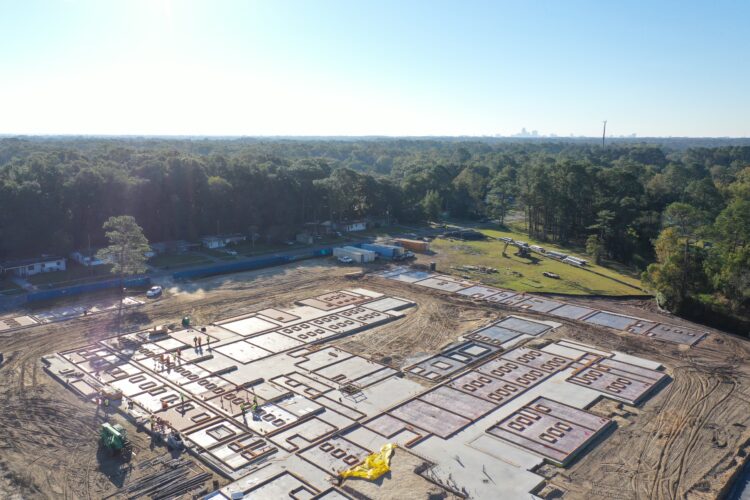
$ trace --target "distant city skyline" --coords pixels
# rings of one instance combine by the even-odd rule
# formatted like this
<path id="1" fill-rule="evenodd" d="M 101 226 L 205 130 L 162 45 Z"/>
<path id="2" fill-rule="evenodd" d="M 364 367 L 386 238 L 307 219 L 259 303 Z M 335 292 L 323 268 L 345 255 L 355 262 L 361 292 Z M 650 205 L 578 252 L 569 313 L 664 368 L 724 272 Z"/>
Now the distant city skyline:
<path id="1" fill-rule="evenodd" d="M 732 1 L 700 2 L 601 2 L 574 0 L 567 2 L 429 2 L 261 1 L 141 0 L 30 0 L 0 3 L 0 134 L 255 136 L 461 136 L 546 137 L 601 137 L 602 120 L 608 120 L 607 137 L 750 137 L 749 44 L 745 25 L 750 16 L 750 2 Z"/>

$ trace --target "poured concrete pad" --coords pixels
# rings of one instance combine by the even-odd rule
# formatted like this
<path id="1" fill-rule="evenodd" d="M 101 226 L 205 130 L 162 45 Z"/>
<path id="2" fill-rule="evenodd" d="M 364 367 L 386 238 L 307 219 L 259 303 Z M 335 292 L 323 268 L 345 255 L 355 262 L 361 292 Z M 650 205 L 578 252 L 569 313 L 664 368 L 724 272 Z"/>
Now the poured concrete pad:
<path id="1" fill-rule="evenodd" d="M 317 490 L 305 483 L 295 476 L 287 472 L 285 472 L 264 483 L 260 486 L 248 492 L 246 498 L 262 500 L 275 500 L 285 498 L 305 500 L 303 499 L 310 499 L 317 494 Z"/>
<path id="2" fill-rule="evenodd" d="M 688 345 L 692 346 L 703 338 L 707 333 L 674 325 L 658 324 L 646 333 L 644 334 L 649 337 L 671 342 Z"/>
<path id="3" fill-rule="evenodd" d="M 464 392 L 458 391 L 452 388 L 445 386 L 441 386 L 420 396 L 419 399 L 433 405 L 474 420 L 479 418 L 495 408 L 495 405 L 486 401 Z"/>
<path id="4" fill-rule="evenodd" d="M 609 359 L 601 359 L 578 371 L 566 381 L 601 392 L 612 398 L 629 404 L 636 405 L 668 378 L 665 373 Z"/>
<path id="5" fill-rule="evenodd" d="M 341 437 L 332 437 L 315 446 L 300 452 L 300 456 L 304 458 L 325 471 L 337 475 L 342 471 L 350 468 L 362 462 L 366 456 L 370 454 L 370 451 L 360 447 L 349 441 Z"/>
<path id="6" fill-rule="evenodd" d="M 529 348 L 521 347 L 503 355 L 502 358 L 537 369 L 552 373 L 557 371 L 571 364 L 574 360 L 553 354 L 547 352 Z"/>
<path id="7" fill-rule="evenodd" d="M 216 348 L 215 351 L 219 352 L 236 361 L 245 364 L 255 360 L 269 356 L 273 353 L 262 348 L 245 341 L 240 341 L 229 344 L 226 344 Z"/>
<path id="8" fill-rule="evenodd" d="M 538 312 L 548 312 L 559 307 L 564 304 L 560 302 L 552 300 L 534 297 L 526 300 L 515 305 L 517 307 Z"/>
<path id="9" fill-rule="evenodd" d="M 626 331 L 637 334 L 643 334 L 647 332 L 655 326 L 657 325 L 657 323 L 641 319 L 638 319 L 637 322 L 627 327 Z"/>
<path id="10" fill-rule="evenodd" d="M 400 281 L 408 283 L 412 283 L 429 278 L 434 275 L 427 272 L 419 271 L 398 271 L 386 276 L 389 279 Z"/>
<path id="11" fill-rule="evenodd" d="M 631 325 L 638 322 L 639 320 L 635 318 L 624 316 L 602 311 L 599 311 L 583 320 L 586 322 L 620 330 L 626 330 Z"/>
<path id="12" fill-rule="evenodd" d="M 466 288 L 457 292 L 458 294 L 470 297 L 474 299 L 486 299 L 486 298 L 504 292 L 502 290 L 495 288 L 477 285 L 472 287 Z"/>
<path id="13" fill-rule="evenodd" d="M 270 308 L 259 311 L 256 315 L 261 316 L 265 319 L 268 319 L 282 323 L 286 323 L 301 319 L 297 316 L 289 313 L 288 312 L 273 308 Z"/>
<path id="14" fill-rule="evenodd" d="M 500 321 L 496 322 L 494 326 L 499 326 L 504 328 L 521 332 L 530 335 L 537 336 L 551 329 L 552 327 L 546 324 L 533 321 L 512 316 L 510 316 Z"/>
<path id="15" fill-rule="evenodd" d="M 514 292 L 506 291 L 499 292 L 500 293 L 486 297 L 484 300 L 488 302 L 495 303 L 500 303 L 508 305 L 513 305 L 526 299 L 525 295 Z"/>
<path id="16" fill-rule="evenodd" d="M 292 338 L 277 331 L 274 331 L 251 337 L 247 342 L 273 353 L 283 352 L 300 346 L 304 344 L 302 341 Z"/>
<path id="17" fill-rule="evenodd" d="M 221 324 L 222 327 L 244 336 L 249 336 L 278 327 L 278 325 L 269 321 L 256 316 L 252 316 L 244 319 L 227 323 Z"/>
<path id="18" fill-rule="evenodd" d="M 455 292 L 471 286 L 471 283 L 459 282 L 444 276 L 436 276 L 416 282 L 417 285 L 439 290 L 450 292 Z"/>
<path id="19" fill-rule="evenodd" d="M 525 387 L 494 377 L 492 377 L 477 371 L 471 371 L 453 380 L 449 385 L 454 388 L 477 397 L 484 399 L 498 405 L 504 404 L 511 399 L 525 391 Z"/>
<path id="20" fill-rule="evenodd" d="M 498 346 L 471 341 L 467 341 L 454 347 L 448 348 L 440 354 L 429 358 L 405 370 L 410 374 L 423 378 L 430 381 L 434 381 L 447 376 L 459 370 L 469 364 L 490 356 L 499 350 Z"/>
<path id="21" fill-rule="evenodd" d="M 546 398 L 540 397 L 492 427 L 487 432 L 531 451 L 542 455 L 558 466 L 564 465 L 600 433 L 614 422 L 610 420 L 590 413 Z"/>
<path id="22" fill-rule="evenodd" d="M 309 299 L 302 300 L 297 303 L 306 305 L 326 311 L 340 308 L 349 305 L 354 305 L 371 300 L 371 297 L 361 295 L 350 292 L 340 291 L 320 295 Z"/>
<path id="23" fill-rule="evenodd" d="M 418 399 L 415 399 L 390 411 L 391 415 L 401 420 L 445 439 L 470 423 L 470 420 Z"/>
<path id="24" fill-rule="evenodd" d="M 522 333 L 517 331 L 511 330 L 497 326 L 491 326 L 486 328 L 472 332 L 468 334 L 464 335 L 465 338 L 480 341 L 485 343 L 499 346 L 522 335 Z"/>
<path id="25" fill-rule="evenodd" d="M 574 305 L 570 304 L 567 304 L 550 311 L 548 312 L 552 315 L 572 319 L 579 319 L 590 314 L 594 312 L 594 310 L 587 307 Z"/>
<path id="26" fill-rule="evenodd" d="M 367 308 L 373 310 L 381 312 L 402 310 L 406 308 L 413 307 L 415 303 L 407 300 L 394 297 L 387 297 L 367 304 Z"/>
<path id="27" fill-rule="evenodd" d="M 504 381 L 520 386 L 528 388 L 533 386 L 550 376 L 550 373 L 503 358 L 496 358 L 476 368 L 477 371 L 483 374 L 492 376 Z"/>
<path id="28" fill-rule="evenodd" d="M 298 451 L 298 449 L 305 448 L 317 440 L 338 430 L 337 427 L 326 422 L 317 417 L 313 417 L 289 428 L 279 433 L 273 435 L 270 440 L 280 447 L 290 452 Z"/>

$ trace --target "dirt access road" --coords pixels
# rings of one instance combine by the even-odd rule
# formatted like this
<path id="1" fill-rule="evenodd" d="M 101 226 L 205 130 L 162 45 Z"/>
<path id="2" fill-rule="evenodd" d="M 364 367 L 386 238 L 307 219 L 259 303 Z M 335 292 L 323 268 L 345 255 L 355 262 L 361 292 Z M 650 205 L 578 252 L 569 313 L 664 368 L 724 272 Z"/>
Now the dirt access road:
<path id="1" fill-rule="evenodd" d="M 619 428 L 566 470 L 546 466 L 541 472 L 550 479 L 546 493 L 573 498 L 714 498 L 740 459 L 750 437 L 750 370 L 746 364 L 750 350 L 746 341 L 716 333 L 690 350 L 630 335 L 618 334 L 570 322 L 553 335 L 638 355 L 663 362 L 674 380 L 639 409 L 600 404 L 594 410 L 615 417 Z M 136 464 L 164 453 L 163 447 L 152 448 L 145 434 L 126 424 L 137 452 L 131 469 L 97 453 L 98 427 L 103 418 L 90 403 L 85 403 L 42 371 L 41 355 L 78 346 L 113 335 L 113 315 L 103 314 L 29 329 L 0 336 L 0 348 L 7 360 L 0 368 L 0 488 L 0 498 L 102 498 L 122 492 L 121 487 L 152 471 L 139 469 Z M 343 347 L 400 368 L 414 355 L 433 352 L 468 331 L 508 311 L 417 287 L 369 276 L 354 282 L 342 277 L 353 268 L 333 267 L 318 261 L 191 282 L 170 288 L 163 298 L 127 312 L 124 328 L 129 330 L 177 320 L 189 313 L 196 325 L 270 306 L 287 306 L 296 300 L 330 290 L 359 286 L 411 299 L 419 304 L 404 319 L 336 342 Z M 366 493 L 379 497 L 377 489 Z"/>

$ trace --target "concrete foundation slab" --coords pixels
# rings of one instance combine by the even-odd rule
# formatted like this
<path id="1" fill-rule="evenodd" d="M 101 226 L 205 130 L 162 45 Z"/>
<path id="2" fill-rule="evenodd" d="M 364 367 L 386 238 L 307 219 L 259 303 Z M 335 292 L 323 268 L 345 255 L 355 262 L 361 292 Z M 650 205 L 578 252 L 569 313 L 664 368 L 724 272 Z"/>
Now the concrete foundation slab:
<path id="1" fill-rule="evenodd" d="M 707 333 L 678 326 L 663 324 L 659 324 L 646 332 L 645 335 L 652 338 L 691 346 L 700 341 Z"/>
<path id="2" fill-rule="evenodd" d="M 417 285 L 448 292 L 455 292 L 470 287 L 471 283 L 456 281 L 445 276 L 435 276 L 416 282 Z"/>
<path id="3" fill-rule="evenodd" d="M 240 320 L 221 324 L 222 327 L 234 332 L 243 336 L 249 336 L 276 328 L 278 325 L 272 322 L 255 316 L 254 316 Z"/>
<path id="4" fill-rule="evenodd" d="M 614 423 L 610 420 L 546 398 L 538 398 L 489 429 L 487 432 L 526 449 L 542 455 L 555 464 L 562 466 L 569 462 L 573 457 L 607 427 Z"/>
<path id="5" fill-rule="evenodd" d="M 367 308 L 373 310 L 381 312 L 402 310 L 414 306 L 414 303 L 405 299 L 394 297 L 388 297 L 382 299 L 376 300 L 367 304 Z"/>
<path id="6" fill-rule="evenodd" d="M 521 332 L 529 335 L 536 336 L 540 335 L 553 328 L 547 324 L 513 316 L 509 316 L 495 323 L 495 326 L 503 327 L 504 328 Z"/>
<path id="7" fill-rule="evenodd" d="M 477 300 L 484 299 L 499 294 L 503 292 L 503 290 L 495 288 L 477 285 L 457 291 L 458 295 L 462 295 L 467 296 Z"/>
<path id="8" fill-rule="evenodd" d="M 561 370 L 571 364 L 574 360 L 546 352 L 531 348 L 521 347 L 502 355 L 504 359 L 533 368 L 551 373 Z"/>
<path id="9" fill-rule="evenodd" d="M 599 311 L 584 319 L 585 322 L 620 330 L 625 330 L 630 326 L 639 321 L 637 318 L 630 317 L 611 313 L 603 311 Z"/>
<path id="10" fill-rule="evenodd" d="M 523 334 L 520 332 L 496 326 L 491 326 L 486 328 L 464 335 L 465 338 L 482 342 L 488 344 L 500 346 L 504 343 L 514 339 Z"/>
<path id="11" fill-rule="evenodd" d="M 241 341 L 223 345 L 214 349 L 216 351 L 223 354 L 232 359 L 238 362 L 245 364 L 255 360 L 269 356 L 273 353 L 255 345 L 245 341 Z"/>
<path id="12" fill-rule="evenodd" d="M 561 302 L 536 297 L 532 297 L 522 302 L 516 304 L 515 306 L 521 309 L 531 310 L 538 312 L 548 312 L 559 307 L 563 305 Z"/>
<path id="13" fill-rule="evenodd" d="M 571 383 L 590 388 L 603 393 L 612 398 L 636 406 L 656 388 L 667 379 L 666 375 L 660 372 L 630 365 L 612 360 L 599 360 L 582 369 L 575 372 L 567 381 Z M 622 369 L 627 366 L 628 372 Z"/>
<path id="14" fill-rule="evenodd" d="M 549 311 L 550 314 L 561 317 L 572 319 L 579 319 L 584 317 L 594 312 L 595 310 L 587 307 L 568 304 L 566 304 L 553 310 Z"/>
<path id="15" fill-rule="evenodd" d="M 470 420 L 418 399 L 415 399 L 390 411 L 390 415 L 421 429 L 445 439 L 470 423 Z"/>
<path id="16" fill-rule="evenodd" d="M 460 376 L 452 381 L 449 386 L 464 392 L 483 399 L 497 405 L 503 404 L 523 392 L 526 388 L 522 386 L 500 379 L 486 375 L 477 371 L 472 371 Z"/>
<path id="17" fill-rule="evenodd" d="M 304 342 L 300 340 L 292 338 L 277 331 L 272 331 L 272 332 L 261 334 L 250 338 L 246 342 L 261 348 L 272 353 L 279 353 L 304 345 Z"/>
<path id="18" fill-rule="evenodd" d="M 299 455 L 318 467 L 327 472 L 336 475 L 342 471 L 350 468 L 362 462 L 366 456 L 370 454 L 370 451 L 360 447 L 349 441 L 341 437 L 332 437 L 315 446 L 302 451 Z"/>
<path id="19" fill-rule="evenodd" d="M 495 408 L 495 405 L 482 399 L 476 397 L 466 392 L 462 392 L 447 386 L 440 386 L 420 396 L 418 399 L 461 416 L 475 420 L 486 414 Z"/>

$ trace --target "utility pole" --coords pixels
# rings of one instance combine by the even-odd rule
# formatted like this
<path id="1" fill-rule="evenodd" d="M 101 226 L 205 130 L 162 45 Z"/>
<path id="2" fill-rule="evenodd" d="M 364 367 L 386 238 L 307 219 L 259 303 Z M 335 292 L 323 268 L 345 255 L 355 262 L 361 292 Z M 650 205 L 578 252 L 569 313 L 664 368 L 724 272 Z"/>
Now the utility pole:
<path id="1" fill-rule="evenodd" d="M 605 119 L 603 122 L 603 126 L 602 143 L 602 147 L 606 146 L 605 145 L 606 129 L 606 127 L 607 122 Z"/>

